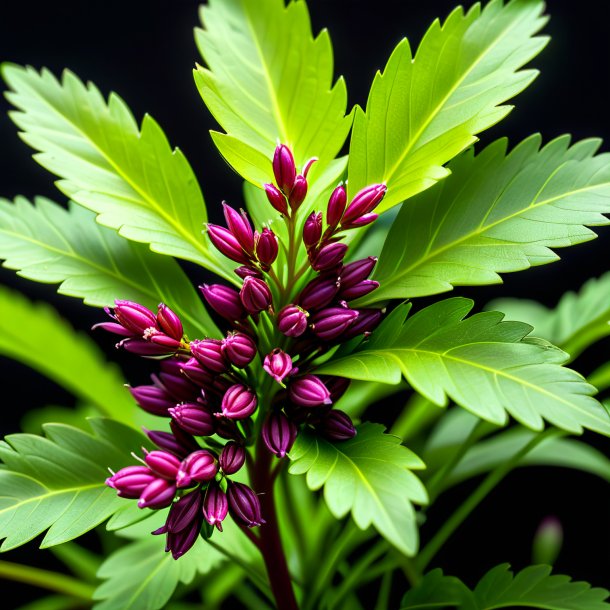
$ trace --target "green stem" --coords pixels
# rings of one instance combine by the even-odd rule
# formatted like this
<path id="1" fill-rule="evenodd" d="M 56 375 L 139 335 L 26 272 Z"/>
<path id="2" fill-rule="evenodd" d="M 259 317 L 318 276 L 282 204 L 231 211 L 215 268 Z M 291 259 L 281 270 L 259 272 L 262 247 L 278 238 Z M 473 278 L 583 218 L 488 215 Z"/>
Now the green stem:
<path id="1" fill-rule="evenodd" d="M 443 414 L 445 410 L 439 407 L 426 398 L 415 392 L 410 398 L 402 412 L 392 427 L 390 433 L 398 436 L 405 440 L 412 438 L 421 430 Z"/>

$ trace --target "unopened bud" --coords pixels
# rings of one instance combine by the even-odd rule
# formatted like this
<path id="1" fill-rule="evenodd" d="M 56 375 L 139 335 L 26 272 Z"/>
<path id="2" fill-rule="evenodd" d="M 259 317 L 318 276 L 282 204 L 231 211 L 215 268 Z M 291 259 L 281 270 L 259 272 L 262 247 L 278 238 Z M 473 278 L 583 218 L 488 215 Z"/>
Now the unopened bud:
<path id="1" fill-rule="evenodd" d="M 246 450 L 243 445 L 234 441 L 230 441 L 225 444 L 219 456 L 219 463 L 221 471 L 226 475 L 231 475 L 239 471 L 245 463 L 246 455 Z"/>
<path id="2" fill-rule="evenodd" d="M 198 516 L 192 519 L 185 528 L 177 532 L 168 532 L 166 542 L 166 551 L 171 553 L 174 560 L 178 559 L 191 549 L 198 539 L 203 521 L 203 516 L 200 512 Z"/>
<path id="3" fill-rule="evenodd" d="M 205 284 L 199 287 L 203 295 L 208 304 L 220 315 L 224 318 L 230 321 L 242 320 L 248 315 L 243 307 L 238 292 L 232 288 L 219 284 L 215 284 L 209 285 Z"/>
<path id="4" fill-rule="evenodd" d="M 264 268 L 268 269 L 277 258 L 279 247 L 277 238 L 273 232 L 269 228 L 264 228 L 261 233 L 256 235 L 256 257 Z"/>
<path id="5" fill-rule="evenodd" d="M 331 229 L 334 229 L 340 222 L 346 207 L 346 201 L 347 201 L 345 188 L 341 185 L 338 185 L 333 191 L 329 199 L 327 207 L 327 223 Z"/>
<path id="6" fill-rule="evenodd" d="M 338 293 L 340 288 L 340 282 L 336 276 L 326 277 L 321 276 L 313 279 L 303 289 L 299 297 L 299 304 L 305 309 L 309 311 L 320 309 L 330 304 Z"/>
<path id="7" fill-rule="evenodd" d="M 179 465 L 176 477 L 176 481 L 177 487 L 189 487 L 193 481 L 198 482 L 203 482 L 208 481 L 214 478 L 218 470 L 216 460 L 211 452 L 207 450 L 198 450 L 185 457 Z"/>
<path id="8" fill-rule="evenodd" d="M 249 262 L 249 257 L 246 253 L 237 239 L 231 231 L 221 226 L 209 223 L 207 226 L 208 235 L 212 243 L 223 255 L 236 262 L 243 264 Z"/>
<path id="9" fill-rule="evenodd" d="M 354 197 L 347 207 L 341 221 L 341 226 L 344 227 L 363 215 L 371 213 L 381 201 L 387 192 L 387 187 L 383 184 L 374 184 L 361 189 Z"/>
<path id="10" fill-rule="evenodd" d="M 280 310 L 277 316 L 277 323 L 279 331 L 286 336 L 291 337 L 297 337 L 303 334 L 307 328 L 307 319 L 309 314 L 303 309 L 296 305 L 289 304 Z"/>
<path id="11" fill-rule="evenodd" d="M 252 338 L 243 333 L 235 332 L 228 334 L 226 338 L 222 341 L 222 348 L 229 361 L 238 368 L 245 368 L 255 358 L 257 351 L 256 344 Z"/>
<path id="12" fill-rule="evenodd" d="M 167 335 L 179 342 L 182 340 L 184 332 L 182 324 L 179 318 L 167 305 L 160 303 L 158 306 L 158 310 L 156 318 L 157 324 L 162 331 Z"/>
<path id="13" fill-rule="evenodd" d="M 217 483 L 212 481 L 206 491 L 203 504 L 203 514 L 206 520 L 211 526 L 215 526 L 220 531 L 222 531 L 222 521 L 225 519 L 228 512 L 228 500 L 226 495 Z"/>
<path id="14" fill-rule="evenodd" d="M 348 248 L 346 244 L 338 242 L 333 242 L 323 246 L 316 255 L 311 263 L 313 269 L 317 271 L 327 271 L 339 266 L 342 262 Z"/>
<path id="15" fill-rule="evenodd" d="M 332 404 L 330 393 L 322 381 L 314 375 L 310 374 L 306 374 L 291 381 L 289 388 L 289 397 L 296 405 L 304 407 L 316 407 L 322 405 Z"/>
<path id="16" fill-rule="evenodd" d="M 205 339 L 203 340 L 195 340 L 190 343 L 190 349 L 192 354 L 203 367 L 215 373 L 221 374 L 227 371 L 228 365 L 223 352 L 221 341 L 212 339 Z"/>
<path id="17" fill-rule="evenodd" d="M 308 250 L 317 245 L 320 240 L 322 233 L 322 212 L 312 212 L 305 221 L 303 229 L 303 242 Z"/>
<path id="18" fill-rule="evenodd" d="M 263 185 L 267 198 L 272 206 L 272 207 L 285 216 L 288 215 L 288 204 L 287 200 L 285 196 L 275 185 L 268 183 Z"/>
<path id="19" fill-rule="evenodd" d="M 118 323 L 135 335 L 142 336 L 147 329 L 152 327 L 156 327 L 157 321 L 156 317 L 152 311 L 145 307 L 132 301 L 122 300 L 115 300 L 114 316 Z"/>
<path id="20" fill-rule="evenodd" d="M 249 388 L 242 384 L 235 384 L 228 389 L 222 399 L 221 408 L 222 416 L 232 419 L 244 419 L 253 414 L 257 407 L 257 398 L 255 393 Z"/>
<path id="21" fill-rule="evenodd" d="M 380 216 L 375 213 L 366 213 L 350 222 L 342 221 L 341 228 L 345 230 L 364 227 L 374 222 Z"/>
<path id="22" fill-rule="evenodd" d="M 254 233 L 251 225 L 244 211 L 238 212 L 223 202 L 224 216 L 229 230 L 246 254 L 251 257 L 254 252 Z"/>
<path id="23" fill-rule="evenodd" d="M 147 465 L 156 475 L 169 480 L 174 481 L 181 463 L 177 457 L 171 453 L 165 451 L 155 450 L 146 454 L 145 461 Z"/>
<path id="24" fill-rule="evenodd" d="M 347 301 L 351 301 L 371 293 L 379 287 L 379 282 L 372 280 L 364 280 L 350 287 L 344 288 L 342 284 L 339 294 L 341 298 Z"/>
<path id="25" fill-rule="evenodd" d="M 106 479 L 105 483 L 110 487 L 117 490 L 119 496 L 125 498 L 134 499 L 138 498 L 145 488 L 153 481 L 158 478 L 147 466 L 141 465 L 129 466 L 121 469 L 110 477 Z"/>
<path id="26" fill-rule="evenodd" d="M 366 335 L 370 333 L 378 326 L 381 321 L 383 314 L 381 309 L 370 308 L 372 309 L 359 309 L 357 318 L 345 331 L 340 338 L 341 341 L 346 341 L 359 335 Z"/>
<path id="27" fill-rule="evenodd" d="M 266 521 L 262 518 L 260 502 L 258 497 L 252 489 L 244 484 L 231 481 L 228 485 L 227 492 L 230 513 L 237 522 L 249 527 L 261 526 Z"/>
<path id="28" fill-rule="evenodd" d="M 264 280 L 252 277 L 247 277 L 244 281 L 240 293 L 240 298 L 245 309 L 251 314 L 255 314 L 268 309 L 272 304 L 272 295 L 269 287 Z"/>
<path id="29" fill-rule="evenodd" d="M 169 506 L 172 502 L 176 492 L 176 485 L 172 482 L 163 478 L 157 478 L 150 483 L 146 487 L 142 492 L 138 501 L 138 508 L 146 508 L 159 509 Z"/>
<path id="30" fill-rule="evenodd" d="M 139 407 L 151 414 L 161 416 L 169 417 L 168 409 L 175 406 L 176 402 L 170 396 L 167 391 L 154 385 L 144 385 L 130 388 L 128 388 Z"/>
<path id="31" fill-rule="evenodd" d="M 279 144 L 274 151 L 273 163 L 272 163 L 275 180 L 278 187 L 284 194 L 288 196 L 293 188 L 296 176 L 296 168 L 293 155 L 290 149 L 285 144 Z"/>
<path id="32" fill-rule="evenodd" d="M 215 419 L 210 412 L 198 404 L 194 403 L 185 403 L 169 409 L 169 413 L 176 422 L 182 429 L 190 434 L 197 436 L 211 436 L 215 431 Z"/>
<path id="33" fill-rule="evenodd" d="M 171 506 L 166 523 L 166 531 L 173 533 L 181 532 L 199 518 L 202 509 L 203 501 L 203 496 L 199 488 L 186 494 Z"/>
<path id="34" fill-rule="evenodd" d="M 277 347 L 269 354 L 265 356 L 263 364 L 264 370 L 278 383 L 283 385 L 283 379 L 291 373 L 293 369 L 292 359 L 289 355 Z"/>
<path id="35" fill-rule="evenodd" d="M 368 278 L 374 267 L 377 261 L 377 257 L 370 256 L 366 258 L 355 261 L 344 266 L 340 273 L 341 281 L 341 290 L 354 286 Z"/>
<path id="36" fill-rule="evenodd" d="M 298 175 L 295 180 L 294 185 L 288 199 L 289 199 L 289 203 L 292 210 L 295 211 L 298 209 L 304 200 L 307 194 L 308 186 L 306 178 L 302 175 Z"/>
<path id="37" fill-rule="evenodd" d="M 285 457 L 292 447 L 296 438 L 298 431 L 297 427 L 283 412 L 271 412 L 268 416 L 263 424 L 261 431 L 262 437 L 265 444 L 269 451 L 280 458 Z"/>
<path id="38" fill-rule="evenodd" d="M 344 441 L 353 438 L 357 432 L 350 417 L 342 411 L 333 408 L 321 421 L 315 428 L 326 438 L 332 441 Z"/>
<path id="39" fill-rule="evenodd" d="M 312 332 L 319 338 L 325 341 L 330 341 L 339 337 L 355 320 L 358 316 L 358 311 L 343 307 L 330 307 L 320 311 L 312 317 Z"/>

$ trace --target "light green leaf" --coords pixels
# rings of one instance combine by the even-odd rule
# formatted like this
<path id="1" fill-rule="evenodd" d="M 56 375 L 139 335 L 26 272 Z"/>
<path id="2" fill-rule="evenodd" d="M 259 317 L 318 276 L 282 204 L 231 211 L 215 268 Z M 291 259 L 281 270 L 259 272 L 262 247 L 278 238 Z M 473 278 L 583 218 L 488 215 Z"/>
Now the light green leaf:
<path id="1" fill-rule="evenodd" d="M 453 298 L 433 304 L 404 321 L 409 306 L 401 305 L 386 319 L 368 341 L 364 341 L 351 355 L 324 363 L 316 372 L 363 380 L 372 379 L 387 383 L 399 383 L 402 374 L 415 390 L 436 404 L 446 406 L 449 398 L 481 418 L 499 425 L 505 425 L 508 413 L 525 426 L 538 431 L 544 427 L 543 419 L 563 429 L 579 435 L 585 427 L 610 436 L 610 418 L 601 405 L 590 395 L 596 391 L 579 374 L 560 365 L 566 358 L 566 353 L 541 340 L 526 337 L 532 327 L 518 322 L 503 322 L 500 312 L 483 312 L 464 319 L 473 306 L 471 299 Z"/>
<path id="2" fill-rule="evenodd" d="M 570 246 L 595 238 L 597 234 L 585 227 L 609 224 L 604 214 L 610 212 L 610 154 L 595 155 L 599 140 L 584 140 L 569 148 L 570 138 L 565 136 L 555 139 L 540 150 L 541 138 L 535 134 L 522 142 L 506 156 L 507 140 L 496 140 L 476 156 L 471 149 L 449 165 L 453 173 L 447 180 L 403 205 L 387 238 L 374 275 L 381 285 L 364 303 L 385 299 L 424 296 L 451 290 L 454 285 L 478 285 L 502 282 L 499 274 L 521 270 L 555 261 L 559 258 L 551 249 Z"/>
<path id="3" fill-rule="evenodd" d="M 195 31 L 196 43 L 208 67 L 198 66 L 194 73 L 197 86 L 206 105 L 227 134 L 213 133 L 214 142 L 227 161 L 247 180 L 258 186 L 272 179 L 271 159 L 278 140 L 292 147 L 299 168 L 311 157 L 318 157 L 321 168 L 338 154 L 347 136 L 351 123 L 351 116 L 346 117 L 347 91 L 342 77 L 333 85 L 333 55 L 330 37 L 325 29 L 314 39 L 306 2 L 290 2 L 286 8 L 284 0 L 212 0 L 201 9 L 202 28 Z M 311 175 L 314 182 L 320 169 L 314 168 Z"/>
<path id="4" fill-rule="evenodd" d="M 459 608 L 459 610 L 478 610 L 473 594 L 459 578 L 444 575 L 442 569 L 434 569 L 426 574 L 418 584 L 405 594 L 401 603 L 400 610 L 421 610 L 431 608 L 439 608 L 443 610 L 450 608 Z"/>
<path id="5" fill-rule="evenodd" d="M 18 110 L 9 114 L 21 131 L 23 140 L 40 153 L 34 157 L 44 167 L 61 178 L 57 183 L 58 188 L 74 201 L 98 214 L 97 222 L 117 230 L 125 238 L 149 244 L 153 251 L 191 261 L 229 278 L 231 272 L 222 268 L 214 252 L 209 249 L 202 236 L 203 225 L 207 218 L 204 201 L 196 178 L 184 155 L 177 149 L 172 150 L 161 128 L 149 115 L 145 116 L 140 129 L 123 99 L 112 93 L 107 101 L 93 84 L 83 84 L 71 71 L 64 71 L 61 83 L 45 68 L 40 74 L 32 68 L 24 68 L 10 64 L 2 64 L 2 76 L 12 90 L 6 93 L 6 97 Z"/>
<path id="6" fill-rule="evenodd" d="M 19 275 L 35 281 L 47 283 L 60 283 L 58 293 L 82 298 L 86 304 L 94 306 L 112 306 L 115 299 L 130 299 L 155 310 L 159 302 L 167 303 L 180 317 L 187 332 L 194 336 L 215 335 L 219 332 L 185 274 L 176 261 L 169 257 L 156 254 L 147 247 L 121 238 L 115 231 L 97 224 L 93 213 L 81 207 L 70 204 L 68 210 L 43 197 L 36 198 L 33 204 L 18 196 L 13 203 L 0 198 L 0 257 L 5 259 L 4 266 L 18 271 Z"/>
<path id="7" fill-rule="evenodd" d="M 368 184 L 386 182 L 389 191 L 378 209 L 385 210 L 430 187 L 450 173 L 442 165 L 477 140 L 476 134 L 498 122 L 510 111 L 511 107 L 499 105 L 523 90 L 536 77 L 536 70 L 518 70 L 536 55 L 546 45 L 547 37 L 534 37 L 547 20 L 540 15 L 545 5 L 537 0 L 513 0 L 504 6 L 503 0 L 491 0 L 482 11 L 478 2 L 464 15 L 462 7 L 455 8 L 442 26 L 437 19 L 425 34 L 414 58 L 407 40 L 401 41 L 392 54 L 383 73 L 376 74 L 369 96 L 365 113 L 357 108 L 350 146 L 349 161 L 349 192 L 351 196 Z"/>
<path id="8" fill-rule="evenodd" d="M 94 406 L 102 413 L 126 423 L 133 424 L 136 410 L 136 404 L 124 386 L 125 382 L 117 367 L 106 362 L 105 358 L 99 347 L 87 336 L 76 332 L 61 318 L 53 308 L 44 303 L 32 303 L 19 293 L 0 286 L 0 339 L 0 354 L 18 361 L 45 375 L 78 397 L 83 403 Z"/>
<path id="9" fill-rule="evenodd" d="M 60 544 L 83 534 L 105 520 L 122 507 L 126 500 L 117 497 L 116 492 L 104 484 L 109 468 L 117 470 L 131 462 L 130 451 L 150 444 L 142 434 L 113 420 L 91 419 L 90 424 L 93 434 L 62 424 L 46 424 L 44 430 L 46 437 L 20 433 L 6 436 L 0 443 L 0 458 L 7 468 L 0 470 L 0 539 L 4 539 L 0 550 L 7 551 L 27 542 L 48 529 L 41 544 L 42 548 Z"/>
<path id="10" fill-rule="evenodd" d="M 390 543 L 407 555 L 414 555 L 418 546 L 418 534 L 412 502 L 423 504 L 427 502 L 427 494 L 422 484 L 410 470 L 423 468 L 424 464 L 418 457 L 401 444 L 398 437 L 384 433 L 383 425 L 364 423 L 358 427 L 358 435 L 352 439 L 334 444 L 310 432 L 304 431 L 300 433 L 289 456 L 292 462 L 288 471 L 293 474 L 305 474 L 309 489 L 316 490 L 324 486 L 324 498 L 332 514 L 339 519 L 351 511 L 352 517 L 359 528 L 365 529 L 372 524 Z"/>

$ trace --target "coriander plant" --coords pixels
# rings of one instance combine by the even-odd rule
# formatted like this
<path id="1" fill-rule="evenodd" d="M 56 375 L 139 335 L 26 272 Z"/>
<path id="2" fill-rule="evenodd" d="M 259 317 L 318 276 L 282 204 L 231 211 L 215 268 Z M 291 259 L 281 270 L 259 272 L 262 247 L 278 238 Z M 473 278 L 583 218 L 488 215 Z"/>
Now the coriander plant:
<path id="1" fill-rule="evenodd" d="M 0 576 L 47 589 L 49 596 L 26 608 L 121 610 L 224 608 L 328 610 L 447 608 L 470 610 L 523 607 L 595 610 L 609 609 L 608 591 L 553 573 L 543 562 L 515 572 L 506 564 L 492 565 L 474 586 L 443 572 L 436 554 L 510 471 L 526 464 L 567 467 L 608 477 L 609 459 L 578 437 L 586 430 L 610 437 L 610 414 L 593 395 L 610 387 L 610 367 L 604 364 L 587 379 L 565 365 L 610 331 L 610 275 L 590 280 L 579 294 L 568 293 L 553 311 L 533 302 L 502 299 L 473 314 L 473 300 L 443 295 L 455 287 L 499 283 L 502 274 L 556 261 L 555 249 L 590 240 L 610 209 L 610 159 L 595 138 L 572 143 L 567 135 L 544 143 L 538 134 L 510 147 L 504 138 L 479 148 L 476 135 L 502 120 L 512 107 L 504 104 L 532 83 L 537 71 L 524 67 L 546 46 L 544 6 L 539 0 L 495 0 L 461 9 L 432 24 L 415 51 L 402 39 L 372 83 L 366 107 L 348 109 L 346 82 L 334 78 L 332 47 L 326 30 L 314 36 L 304 0 L 208 0 L 194 37 L 202 58 L 193 78 L 203 101 L 222 129 L 211 133 L 213 145 L 244 182 L 243 201 L 222 202 L 223 224 L 208 222 L 202 190 L 184 154 L 170 146 L 160 126 L 147 114 L 139 124 L 118 94 L 107 96 L 69 71 L 62 74 L 6 63 L 1 67 L 13 120 L 38 162 L 55 176 L 66 205 L 43 198 L 0 200 L 0 256 L 7 267 L 34 281 L 59 284 L 60 292 L 102 309 L 89 337 L 78 334 L 47 305 L 0 287 L 0 353 L 39 370 L 78 397 L 76 410 L 49 409 L 43 435 L 17 432 L 0 441 L 0 538 L 5 552 L 39 537 L 66 566 L 66 573 L 54 573 L 16 562 L 0 561 Z M 134 386 L 106 361 L 95 339 L 114 335 L 117 347 L 148 366 L 149 382 Z M 483 476 L 437 530 L 427 528 L 426 511 L 457 484 Z M 552 563 L 556 548 L 552 523 L 538 539 L 540 561 Z M 390 405 L 401 405 L 389 430 L 375 416 Z M 93 529 L 102 553 L 74 540 Z"/>

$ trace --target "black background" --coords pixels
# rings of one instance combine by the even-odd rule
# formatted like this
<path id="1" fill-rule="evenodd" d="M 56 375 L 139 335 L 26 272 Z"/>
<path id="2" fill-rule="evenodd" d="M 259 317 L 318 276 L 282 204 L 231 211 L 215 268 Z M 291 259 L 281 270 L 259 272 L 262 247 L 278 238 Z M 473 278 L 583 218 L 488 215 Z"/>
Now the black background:
<path id="1" fill-rule="evenodd" d="M 172 144 L 182 148 L 199 178 L 213 219 L 223 198 L 239 205 L 241 181 L 216 154 L 207 131 L 217 126 L 201 102 L 190 73 L 198 57 L 191 31 L 197 23 L 197 2 L 183 1 L 3 2 L 0 23 L 0 59 L 47 68 L 57 73 L 67 66 L 84 79 L 93 80 L 103 92 L 118 91 L 139 118 L 147 111 L 161 123 Z M 607 485 L 592 476 L 561 470 L 530 469 L 512 474 L 438 556 L 435 564 L 473 584 L 490 567 L 506 560 L 519 569 L 528 564 L 532 534 L 542 518 L 550 514 L 558 516 L 565 527 L 565 543 L 556 570 L 610 588 L 610 496 Z M 515 100 L 516 109 L 499 125 L 481 135 L 482 144 L 507 134 L 513 144 L 535 131 L 541 132 L 545 141 L 567 132 L 579 139 L 596 135 L 610 141 L 608 106 L 610 67 L 609 14 L 605 4 L 587 0 L 576 2 L 550 0 L 547 9 L 552 18 L 545 31 L 553 37 L 547 49 L 530 64 L 542 70 L 537 80 Z M 434 17 L 445 17 L 455 4 L 447 0 L 412 1 L 310 0 L 314 31 L 328 26 L 335 46 L 336 73 L 345 75 L 352 103 L 364 104 L 371 79 L 401 37 L 408 36 L 414 47 Z M 471 289 L 457 289 L 455 293 L 474 297 L 480 305 L 497 296 L 527 296 L 552 306 L 564 291 L 577 288 L 586 280 L 610 269 L 608 228 L 599 228 L 600 239 L 560 252 L 561 262 L 506 276 L 504 285 Z M 0 195 L 6 197 L 44 195 L 62 201 L 50 175 L 30 158 L 30 150 L 17 138 L 15 128 L 6 115 L 8 104 L 3 99 L 0 115 Z M 27 409 L 46 404 L 73 404 L 72 397 L 25 368 L 0 358 L 3 405 L 0 434 L 18 431 L 19 418 Z M 87 331 L 102 313 L 82 305 L 78 300 L 57 296 L 54 288 L 22 280 L 11 271 L 0 269 L 0 282 L 18 289 L 33 298 L 52 302 L 77 328 Z M 604 340 L 580 358 L 575 367 L 585 374 L 608 358 L 610 342 Z M 439 526 L 468 489 L 460 488 L 430 513 L 429 531 Z M 31 563 L 47 562 L 48 552 L 40 553 L 30 544 L 5 558 Z M 139 383 L 141 371 L 132 368 L 119 356 L 130 381 Z M 610 456 L 608 441 L 587 434 L 586 438 Z M 118 359 L 111 342 L 96 338 L 112 359 Z M 26 586 L 13 588 L 23 600 L 33 594 Z M 194 283 L 202 280 L 191 268 Z M 41 336 L 40 350 L 46 349 Z"/>

